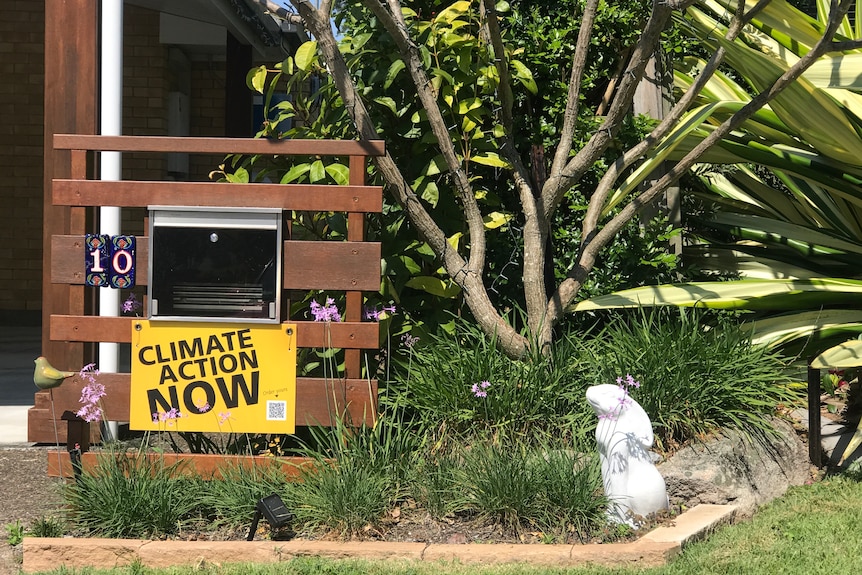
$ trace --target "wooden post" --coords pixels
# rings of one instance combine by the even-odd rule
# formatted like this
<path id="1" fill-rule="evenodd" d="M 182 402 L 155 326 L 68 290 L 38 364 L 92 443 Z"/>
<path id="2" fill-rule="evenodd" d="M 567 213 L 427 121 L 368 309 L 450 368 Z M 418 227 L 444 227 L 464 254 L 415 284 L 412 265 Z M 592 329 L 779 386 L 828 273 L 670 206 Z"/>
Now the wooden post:
<path id="1" fill-rule="evenodd" d="M 83 297 L 79 288 L 63 284 L 52 284 L 50 279 L 51 261 L 51 235 L 63 233 L 82 233 L 83 218 L 79 213 L 74 219 L 70 207 L 54 206 L 52 202 L 52 178 L 71 176 L 69 151 L 53 152 L 53 137 L 55 133 L 95 134 L 97 114 L 97 46 L 99 37 L 97 0 L 46 0 L 45 50 L 44 180 L 43 246 L 42 353 L 59 369 L 79 369 L 83 359 L 83 346 L 79 343 L 51 342 L 48 331 L 50 315 L 70 313 L 71 300 Z M 75 171 L 86 170 L 80 159 L 75 160 Z"/>
<path id="2" fill-rule="evenodd" d="M 809 428 L 808 432 L 809 454 L 809 458 L 811 463 L 819 468 L 822 464 L 821 422 L 820 403 L 820 370 L 810 366 L 810 361 L 809 359 L 808 378 L 808 396 Z"/>
<path id="3" fill-rule="evenodd" d="M 49 334 L 51 314 L 79 314 L 83 303 L 83 289 L 79 286 L 51 283 L 52 236 L 65 233 L 83 233 L 86 216 L 84 207 L 73 211 L 70 207 L 52 205 L 52 180 L 86 172 L 86 153 L 54 152 L 53 139 L 55 133 L 96 134 L 97 90 L 98 0 L 45 0 L 45 41 L 44 140 L 42 258 L 42 330 L 41 351 L 57 368 L 76 370 L 83 366 L 84 346 L 81 342 L 52 341 Z M 28 413 L 28 442 L 53 442 L 53 432 L 46 433 L 45 420 L 51 418 L 44 408 L 33 407 Z M 34 407 L 44 403 L 34 398 Z"/>

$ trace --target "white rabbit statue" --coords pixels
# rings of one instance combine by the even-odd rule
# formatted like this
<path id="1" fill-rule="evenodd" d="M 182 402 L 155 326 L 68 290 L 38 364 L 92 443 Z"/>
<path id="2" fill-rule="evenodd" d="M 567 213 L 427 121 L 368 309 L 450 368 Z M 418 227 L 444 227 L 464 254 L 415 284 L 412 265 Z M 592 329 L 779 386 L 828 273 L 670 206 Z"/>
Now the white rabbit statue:
<path id="1" fill-rule="evenodd" d="M 669 506 L 665 481 L 654 464 L 648 451 L 652 447 L 654 439 L 650 420 L 643 408 L 629 396 L 626 388 L 622 385 L 603 384 L 589 387 L 586 393 L 586 399 L 599 418 L 596 435 L 601 464 L 604 491 L 609 500 L 608 519 L 614 523 L 623 523 L 637 529 L 642 519 Z"/>

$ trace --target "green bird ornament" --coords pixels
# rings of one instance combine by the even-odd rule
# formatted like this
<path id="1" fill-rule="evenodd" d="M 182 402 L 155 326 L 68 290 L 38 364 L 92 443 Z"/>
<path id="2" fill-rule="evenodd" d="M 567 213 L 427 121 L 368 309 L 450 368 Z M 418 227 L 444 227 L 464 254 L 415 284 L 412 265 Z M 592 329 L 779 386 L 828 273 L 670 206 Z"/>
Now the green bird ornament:
<path id="1" fill-rule="evenodd" d="M 46 390 L 60 386 L 63 381 L 67 378 L 76 375 L 78 372 L 66 371 L 62 371 L 55 368 L 51 365 L 45 357 L 40 356 L 34 360 L 35 365 L 34 376 L 34 383 L 39 389 Z"/>

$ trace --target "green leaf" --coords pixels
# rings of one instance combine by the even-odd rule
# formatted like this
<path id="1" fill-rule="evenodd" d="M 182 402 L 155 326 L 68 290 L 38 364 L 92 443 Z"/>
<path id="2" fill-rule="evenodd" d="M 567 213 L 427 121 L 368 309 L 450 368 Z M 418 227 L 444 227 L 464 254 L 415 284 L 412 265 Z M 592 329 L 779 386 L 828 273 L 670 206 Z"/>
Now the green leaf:
<path id="1" fill-rule="evenodd" d="M 373 98 L 375 102 L 388 108 L 392 113 L 397 115 L 397 109 L 396 104 L 393 98 L 386 96 L 380 96 L 382 97 Z"/>
<path id="2" fill-rule="evenodd" d="M 289 169 L 289 170 L 282 178 L 280 183 L 287 184 L 291 183 L 295 181 L 304 175 L 309 172 L 311 166 L 307 162 L 302 164 L 295 165 Z"/>
<path id="3" fill-rule="evenodd" d="M 575 312 L 591 310 L 656 306 L 702 307 L 716 309 L 797 309 L 819 305 L 857 302 L 862 294 L 862 281 L 837 278 L 818 278 L 812 279 L 778 280 L 742 280 L 722 282 L 696 282 L 655 286 L 644 286 L 597 297 L 577 303 L 568 309 Z"/>
<path id="4" fill-rule="evenodd" d="M 422 45 L 419 48 L 420 57 L 422 61 L 424 69 L 427 69 L 431 67 L 432 57 L 430 52 L 426 46 Z"/>
<path id="5" fill-rule="evenodd" d="M 326 176 L 326 171 L 323 162 L 320 160 L 315 160 L 311 165 L 309 173 L 309 179 L 311 183 L 315 183 L 319 181 L 324 180 Z"/>
<path id="6" fill-rule="evenodd" d="M 531 71 L 521 62 L 517 60 L 512 60 L 511 63 L 515 71 L 514 75 L 522 84 L 525 88 L 533 94 L 538 94 L 538 88 Z"/>
<path id="7" fill-rule="evenodd" d="M 400 59 L 393 61 L 387 72 L 386 78 L 384 84 L 384 89 L 388 89 L 392 83 L 401 71 L 405 68 L 405 63 Z"/>
<path id="8" fill-rule="evenodd" d="M 486 215 L 483 219 L 484 225 L 486 229 L 495 229 L 505 225 L 507 223 L 513 218 L 512 214 L 504 214 L 496 211 Z"/>
<path id="9" fill-rule="evenodd" d="M 318 41 L 311 40 L 303 43 L 296 51 L 294 59 L 298 68 L 303 71 L 309 71 L 316 58 Z"/>
<path id="10" fill-rule="evenodd" d="M 482 105 L 482 100 L 476 97 L 464 99 L 458 102 L 457 111 L 458 114 L 466 114 L 470 111 L 480 108 Z"/>
<path id="11" fill-rule="evenodd" d="M 343 164 L 333 163 L 325 167 L 326 171 L 336 184 L 344 186 L 349 184 L 349 168 Z"/>
<path id="12" fill-rule="evenodd" d="M 506 168 L 510 168 L 511 164 L 496 153 L 492 152 L 488 152 L 486 153 L 477 155 L 470 157 L 470 161 L 480 164 L 493 167 Z"/>
<path id="13" fill-rule="evenodd" d="M 247 85 L 259 93 L 263 94 L 264 93 L 268 71 L 265 65 L 262 65 L 249 71 L 247 78 Z"/>
<path id="14" fill-rule="evenodd" d="M 421 192 L 420 197 L 427 202 L 433 207 L 435 207 L 439 201 L 439 189 L 436 183 L 432 180 L 428 180 L 421 187 Z"/>
<path id="15" fill-rule="evenodd" d="M 778 348 L 800 341 L 804 342 L 810 340 L 820 342 L 841 341 L 851 337 L 857 337 L 862 331 L 862 311 L 847 309 L 828 309 L 822 310 L 783 313 L 742 323 L 742 329 L 750 331 L 752 344 Z"/>
<path id="16" fill-rule="evenodd" d="M 850 340 L 826 350 L 811 361 L 811 367 L 819 369 L 837 369 L 862 367 L 862 341 L 858 340 Z"/>
<path id="17" fill-rule="evenodd" d="M 228 182 L 235 183 L 249 183 L 249 174 L 247 170 L 242 167 L 237 167 L 234 173 L 226 173 L 225 175 Z"/>
<path id="18" fill-rule="evenodd" d="M 439 174 L 447 169 L 446 166 L 445 161 L 442 155 L 437 155 L 428 163 L 422 173 L 426 176 L 430 176 Z"/>
<path id="19" fill-rule="evenodd" d="M 414 289 L 420 290 L 439 297 L 448 298 L 456 298 L 460 293 L 461 289 L 450 280 L 442 280 L 438 278 L 429 276 L 419 276 L 410 279 L 405 285 Z"/>
<path id="20" fill-rule="evenodd" d="M 435 22 L 440 23 L 451 23 L 462 14 L 466 12 L 470 7 L 470 2 L 466 0 L 460 0 L 455 2 L 440 12 L 434 19 Z"/>

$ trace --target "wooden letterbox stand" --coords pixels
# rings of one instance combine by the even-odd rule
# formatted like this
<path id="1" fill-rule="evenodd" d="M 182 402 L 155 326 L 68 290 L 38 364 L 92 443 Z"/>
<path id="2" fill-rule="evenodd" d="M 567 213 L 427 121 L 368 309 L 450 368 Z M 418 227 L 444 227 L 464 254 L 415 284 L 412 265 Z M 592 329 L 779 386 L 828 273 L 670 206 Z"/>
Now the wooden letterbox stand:
<path id="1" fill-rule="evenodd" d="M 69 226 L 50 238 L 51 269 L 46 271 L 53 283 L 70 285 L 71 314 L 50 316 L 49 340 L 75 345 L 103 342 L 131 343 L 133 317 L 99 317 L 92 314 L 94 292 L 104 288 L 84 287 L 83 260 L 83 235 L 95 232 L 85 227 L 88 209 L 108 205 L 134 209 L 182 207 L 214 212 L 240 206 L 265 211 L 344 212 L 348 223 L 346 241 L 302 241 L 283 238 L 278 299 L 275 319 L 267 306 L 264 320 L 296 324 L 296 345 L 300 348 L 335 347 L 345 349 L 345 374 L 341 379 L 296 378 L 296 426 L 333 425 L 339 415 L 346 413 L 354 423 L 375 421 L 377 381 L 361 377 L 361 350 L 379 348 L 379 329 L 376 322 L 362 321 L 363 293 L 380 289 L 380 243 L 365 241 L 365 214 L 382 212 L 382 188 L 365 185 L 367 158 L 385 153 L 382 141 L 276 141 L 253 139 L 54 135 L 54 151 L 64 150 L 71 159 L 71 178 L 52 180 L 52 204 L 69 210 Z M 348 186 L 256 183 L 177 182 L 173 181 L 100 181 L 87 179 L 87 155 L 101 150 L 140 154 L 159 153 L 333 156 L 349 158 L 350 178 Z M 286 311 L 289 293 L 295 291 L 321 290 L 345 293 L 344 321 L 327 325 L 310 321 L 305 315 L 291 319 Z M 112 421 L 129 421 L 130 373 L 100 374 L 100 383 L 105 384 L 104 410 Z M 29 414 L 29 442 L 54 443 L 54 428 L 48 406 L 38 397 Z M 75 376 L 53 391 L 58 410 L 77 411 L 84 382 Z M 149 258 L 149 237 L 137 236 L 137 269 Z M 63 426 L 61 442 L 76 436 L 82 447 L 87 443 Z M 138 286 L 146 285 L 149 279 L 137 273 Z M 148 314 L 150 303 L 146 297 L 143 312 Z M 63 369 L 77 369 L 81 366 L 56 366 Z"/>

